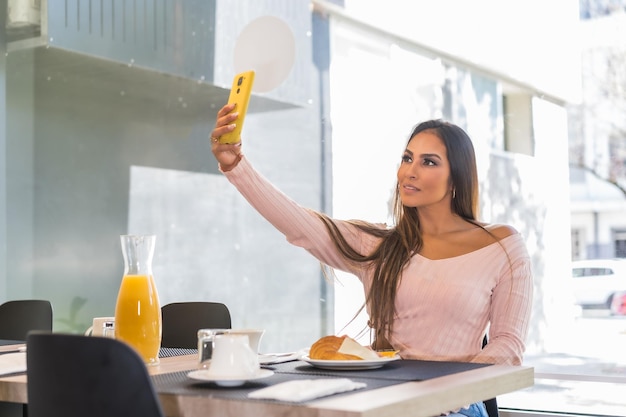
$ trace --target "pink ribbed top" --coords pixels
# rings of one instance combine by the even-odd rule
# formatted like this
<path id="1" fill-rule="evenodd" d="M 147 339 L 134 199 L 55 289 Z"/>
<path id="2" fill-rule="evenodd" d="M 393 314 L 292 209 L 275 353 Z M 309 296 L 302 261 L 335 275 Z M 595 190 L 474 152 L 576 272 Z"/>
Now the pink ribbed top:
<path id="1" fill-rule="evenodd" d="M 533 287 L 530 260 L 521 235 L 515 234 L 480 249 L 463 255 L 445 259 L 431 260 L 416 253 L 405 269 L 397 292 L 396 307 L 397 316 L 390 341 L 403 358 L 511 364 L 521 364 L 531 309 Z M 371 285 L 372 276 L 368 269 L 352 265 L 339 254 L 321 221 L 308 209 L 302 207 L 282 193 L 256 171 L 244 157 L 234 169 L 225 173 L 229 180 L 258 212 L 286 236 L 288 241 L 307 250 L 322 262 L 334 268 L 352 273 L 360 279 L 367 294 Z M 338 226 L 352 247 L 361 253 L 369 253 L 379 244 L 378 239 L 359 230 L 344 221 L 336 220 Z M 490 341 L 485 349 L 480 348 L 487 327 Z"/>

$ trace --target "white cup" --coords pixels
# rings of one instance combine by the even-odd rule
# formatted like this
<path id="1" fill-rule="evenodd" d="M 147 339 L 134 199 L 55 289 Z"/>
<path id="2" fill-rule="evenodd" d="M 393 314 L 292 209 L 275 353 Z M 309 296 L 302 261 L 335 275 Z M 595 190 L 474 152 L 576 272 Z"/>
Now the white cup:
<path id="1" fill-rule="evenodd" d="M 228 333 L 231 329 L 201 329 L 197 331 L 198 343 L 198 360 L 201 368 L 208 368 L 211 360 L 214 346 L 215 336 Z"/>
<path id="2" fill-rule="evenodd" d="M 213 377 L 220 378 L 239 378 L 244 379 L 255 375 L 259 369 L 259 365 L 258 354 L 250 348 L 248 335 L 239 334 L 229 334 L 215 335 L 212 357 L 209 368 L 209 372 Z"/>
<path id="3" fill-rule="evenodd" d="M 258 354 L 260 342 L 265 330 L 261 329 L 201 329 L 197 331 L 198 341 L 198 357 L 199 367 L 204 369 L 208 368 L 211 360 L 214 347 L 214 340 L 217 335 L 226 334 L 247 335 L 249 339 L 249 344 L 251 349 Z"/>
<path id="4" fill-rule="evenodd" d="M 93 336 L 106 337 L 114 338 L 114 331 L 115 317 L 97 317 L 93 319 L 92 325 L 86 330 L 85 335 L 89 336 Z"/>

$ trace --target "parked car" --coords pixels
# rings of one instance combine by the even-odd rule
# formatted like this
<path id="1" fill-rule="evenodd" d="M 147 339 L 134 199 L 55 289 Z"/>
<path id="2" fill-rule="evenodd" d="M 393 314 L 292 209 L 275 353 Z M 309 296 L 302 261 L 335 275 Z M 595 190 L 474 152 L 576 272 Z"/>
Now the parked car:
<path id="1" fill-rule="evenodd" d="M 610 309 L 615 295 L 626 292 L 626 259 L 615 259 L 593 259 L 576 261 L 572 262 L 572 281 L 574 297 L 576 303 L 583 307 L 592 308 L 601 308 Z"/>

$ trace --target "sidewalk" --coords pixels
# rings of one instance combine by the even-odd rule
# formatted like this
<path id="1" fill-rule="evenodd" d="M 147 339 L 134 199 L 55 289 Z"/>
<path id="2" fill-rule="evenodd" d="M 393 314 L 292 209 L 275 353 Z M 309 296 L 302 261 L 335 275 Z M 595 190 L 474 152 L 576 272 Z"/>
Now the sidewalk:
<path id="1" fill-rule="evenodd" d="M 534 367 L 536 376 L 534 387 L 498 397 L 498 404 L 500 408 L 540 410 L 581 415 L 626 417 L 626 318 L 622 317 L 599 316 L 592 314 L 580 319 L 572 334 L 576 337 L 567 348 L 568 352 L 559 352 L 525 356 L 524 365 Z"/>

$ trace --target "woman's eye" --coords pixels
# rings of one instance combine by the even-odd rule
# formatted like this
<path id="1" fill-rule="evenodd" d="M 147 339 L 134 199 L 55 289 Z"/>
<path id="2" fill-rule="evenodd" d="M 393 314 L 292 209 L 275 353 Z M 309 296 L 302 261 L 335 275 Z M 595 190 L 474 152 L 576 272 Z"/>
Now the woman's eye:
<path id="1" fill-rule="evenodd" d="M 423 161 L 423 165 L 430 166 L 435 166 L 437 165 L 436 162 L 431 159 L 425 158 Z"/>
<path id="2" fill-rule="evenodd" d="M 406 155 L 406 154 L 402 156 L 402 162 L 404 163 L 408 163 L 412 162 L 412 157 L 410 155 Z"/>

